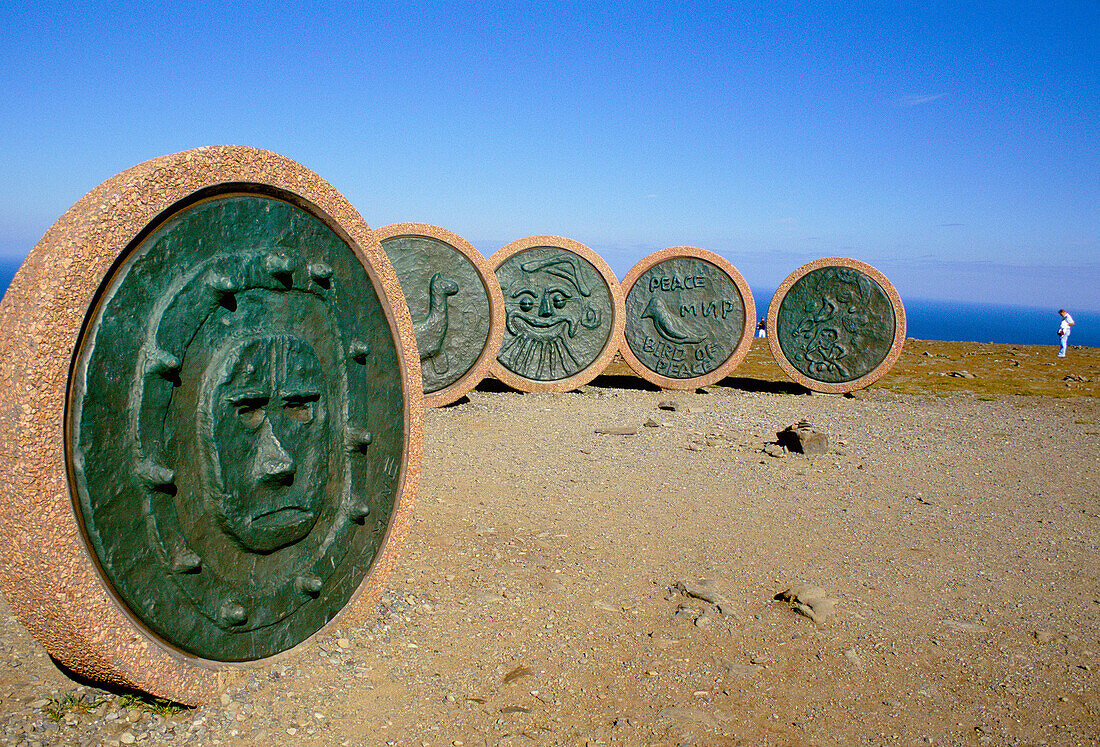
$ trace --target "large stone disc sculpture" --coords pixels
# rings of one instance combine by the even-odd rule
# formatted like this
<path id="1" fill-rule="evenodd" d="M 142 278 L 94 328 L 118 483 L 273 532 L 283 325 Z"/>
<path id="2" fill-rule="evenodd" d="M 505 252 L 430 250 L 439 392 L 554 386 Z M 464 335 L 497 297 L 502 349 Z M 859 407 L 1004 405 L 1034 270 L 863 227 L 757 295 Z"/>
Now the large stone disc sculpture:
<path id="1" fill-rule="evenodd" d="M 533 236 L 512 242 L 496 252 L 490 259 L 503 292 L 505 315 L 504 337 L 493 370 L 494 376 L 515 389 L 528 392 L 570 391 L 585 384 L 603 371 L 614 356 L 621 342 L 624 322 L 624 304 L 620 284 L 608 264 L 592 250 L 576 241 L 556 236 Z"/>
<path id="2" fill-rule="evenodd" d="M 623 282 L 626 310 L 624 341 L 621 352 L 626 363 L 642 378 L 666 389 L 695 389 L 721 380 L 740 363 L 751 345 L 754 328 L 755 304 L 748 284 L 732 264 L 717 254 L 696 247 L 675 247 L 652 253 L 632 268 Z"/>
<path id="3" fill-rule="evenodd" d="M 426 407 L 443 406 L 461 398 L 483 379 L 498 353 L 503 332 L 503 301 L 499 284 L 487 261 L 471 244 L 455 234 L 440 227 L 421 223 L 398 223 L 376 229 L 375 233 L 398 275 L 414 323 L 424 385 L 424 403 Z"/>
<path id="4" fill-rule="evenodd" d="M 147 161 L 98 185 L 63 216 L 31 252 L 0 305 L 0 477 L 4 592 L 18 617 L 55 658 L 82 675 L 187 703 L 209 700 L 227 668 L 256 662 L 292 649 L 347 612 L 371 610 L 407 530 L 419 469 L 422 424 L 421 383 L 412 324 L 395 275 L 367 224 L 334 188 L 301 165 L 263 150 L 228 146 L 196 149 Z"/>
<path id="5" fill-rule="evenodd" d="M 768 341 L 776 362 L 791 379 L 812 390 L 828 393 L 844 393 L 866 387 L 885 375 L 900 356 L 905 338 L 906 322 L 903 304 L 896 290 L 883 274 L 866 263 L 851 259 L 834 257 L 817 260 L 800 267 L 786 279 L 773 296 L 767 318 Z"/>

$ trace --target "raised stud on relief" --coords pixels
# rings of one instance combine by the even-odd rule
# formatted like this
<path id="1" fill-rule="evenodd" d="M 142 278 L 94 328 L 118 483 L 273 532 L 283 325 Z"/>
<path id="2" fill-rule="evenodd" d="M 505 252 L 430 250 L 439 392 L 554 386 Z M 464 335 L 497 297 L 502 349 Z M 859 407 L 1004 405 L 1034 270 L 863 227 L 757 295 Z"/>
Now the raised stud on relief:
<path id="1" fill-rule="evenodd" d="M 151 489 L 164 491 L 174 487 L 175 473 L 172 469 L 160 464 L 153 459 L 147 458 L 138 462 L 135 467 L 135 473 L 145 486 Z"/>
<path id="2" fill-rule="evenodd" d="M 308 271 L 311 278 L 314 282 L 324 288 L 328 288 L 333 274 L 333 268 L 324 262 L 315 262 L 308 265 Z"/>
<path id="3" fill-rule="evenodd" d="M 366 359 L 370 352 L 370 348 L 369 345 L 361 341 L 355 341 L 350 344 L 349 349 L 349 356 L 358 363 L 365 363 Z"/>
<path id="4" fill-rule="evenodd" d="M 151 345 L 146 349 L 145 368 L 145 374 L 158 375 L 168 379 L 175 378 L 178 374 L 181 362 L 177 357 L 155 345 Z"/>
<path id="5" fill-rule="evenodd" d="M 350 427 L 346 429 L 346 440 L 349 451 L 356 451 L 363 452 L 373 442 L 373 434 L 369 431 Z"/>
<path id="6" fill-rule="evenodd" d="M 194 573 L 200 570 L 202 562 L 200 557 L 195 553 L 185 546 L 179 545 L 172 547 L 169 553 L 169 570 L 174 574 Z"/>
<path id="7" fill-rule="evenodd" d="M 280 253 L 269 253 L 265 258 L 265 266 L 268 272 L 277 280 L 284 285 L 288 287 L 293 283 L 292 276 L 295 266 L 293 259 L 288 255 Z"/>
<path id="8" fill-rule="evenodd" d="M 238 625 L 242 624 L 247 621 L 248 616 L 245 608 L 235 600 L 229 599 L 222 603 L 218 611 L 218 617 L 221 622 L 227 626 Z"/>
<path id="9" fill-rule="evenodd" d="M 362 524 L 369 515 L 371 510 L 369 504 L 364 499 L 352 505 L 349 515 L 352 520 L 357 523 Z"/>
<path id="10" fill-rule="evenodd" d="M 321 578 L 312 574 L 302 574 L 297 577 L 295 583 L 298 590 L 307 595 L 315 598 L 320 592 L 323 586 L 323 582 Z"/>

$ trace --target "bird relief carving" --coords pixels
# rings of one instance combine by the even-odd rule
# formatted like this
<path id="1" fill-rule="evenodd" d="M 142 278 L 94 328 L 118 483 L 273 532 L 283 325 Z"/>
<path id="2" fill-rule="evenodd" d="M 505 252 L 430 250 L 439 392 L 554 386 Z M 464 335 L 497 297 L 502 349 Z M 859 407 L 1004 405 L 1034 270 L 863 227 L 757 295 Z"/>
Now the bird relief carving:
<path id="1" fill-rule="evenodd" d="M 414 320 L 414 327 L 421 364 L 429 360 L 436 375 L 444 375 L 450 368 L 447 352 L 444 348 L 444 341 L 448 328 L 448 299 L 459 292 L 458 284 L 439 273 L 435 273 L 429 281 L 429 303 L 426 316 L 419 320 Z"/>

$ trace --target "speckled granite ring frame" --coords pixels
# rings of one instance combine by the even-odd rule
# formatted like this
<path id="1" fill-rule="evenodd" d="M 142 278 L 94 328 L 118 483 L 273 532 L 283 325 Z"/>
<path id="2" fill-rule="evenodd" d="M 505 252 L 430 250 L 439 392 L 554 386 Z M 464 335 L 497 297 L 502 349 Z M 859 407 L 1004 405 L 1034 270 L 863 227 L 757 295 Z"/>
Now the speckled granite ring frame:
<path id="1" fill-rule="evenodd" d="M 883 377 L 893 366 L 901 355 L 906 335 L 906 318 L 903 304 L 899 294 L 890 282 L 880 271 L 868 264 L 858 260 L 840 257 L 827 257 L 805 264 L 790 274 L 779 287 L 772 298 L 767 317 L 767 338 L 773 357 L 782 370 L 794 381 L 814 391 L 832 394 L 841 394 L 865 388 Z M 863 273 L 875 281 L 886 295 L 895 315 L 894 336 L 882 360 L 871 371 L 851 381 L 836 383 L 825 382 L 808 377 L 792 365 L 781 348 L 778 325 L 779 310 L 787 294 L 796 283 L 811 272 L 830 267 L 847 268 Z"/>
<path id="2" fill-rule="evenodd" d="M 381 243 L 396 238 L 423 237 L 435 240 L 452 248 L 472 264 L 488 296 L 490 318 L 487 338 L 483 349 L 470 368 L 456 381 L 436 391 L 424 393 L 424 407 L 429 408 L 440 407 L 460 399 L 476 386 L 489 372 L 499 349 L 504 330 L 504 316 L 503 299 L 499 283 L 487 259 L 465 239 L 446 229 L 426 223 L 406 222 L 387 225 L 375 230 L 375 236 Z"/>
<path id="3" fill-rule="evenodd" d="M 625 301 L 619 281 L 605 260 L 590 248 L 572 239 L 551 235 L 535 235 L 513 241 L 495 252 L 488 260 L 495 273 L 507 260 L 528 249 L 545 248 L 560 249 L 578 256 L 590 263 L 607 287 L 611 304 L 612 321 L 608 338 L 598 354 L 588 365 L 573 375 L 560 379 L 544 381 L 532 379 L 516 374 L 494 359 L 491 371 L 492 375 L 512 388 L 525 392 L 566 392 L 574 390 L 586 384 L 602 372 L 613 359 L 621 344 L 625 318 Z"/>
<path id="4" fill-rule="evenodd" d="M 625 335 L 620 350 L 624 360 L 634 372 L 651 383 L 666 389 L 695 389 L 712 384 L 724 378 L 741 363 L 751 346 L 755 327 L 756 306 L 749 285 L 742 275 L 728 260 L 713 252 L 697 247 L 680 246 L 668 248 L 652 253 L 637 263 L 628 273 L 622 284 L 624 299 L 629 299 L 631 291 L 639 278 L 654 267 L 666 261 L 679 258 L 691 258 L 701 260 L 714 266 L 728 277 L 739 293 L 743 303 L 744 315 L 741 334 L 729 356 L 714 370 L 704 375 L 688 378 L 677 378 L 665 376 L 653 370 L 640 361 L 633 351 Z"/>
<path id="5" fill-rule="evenodd" d="M 93 680 L 136 689 L 186 704 L 206 703 L 222 687 L 227 673 L 235 668 L 270 662 L 275 656 L 239 664 L 198 658 L 166 644 L 137 622 L 111 591 L 88 545 L 75 510 L 66 451 L 66 403 L 74 355 L 101 285 L 117 268 L 124 253 L 151 224 L 200 191 L 240 185 L 272 193 L 301 207 L 335 232 L 355 254 L 377 292 L 397 353 L 404 396 L 404 449 L 390 521 L 368 571 L 344 608 L 313 636 L 339 621 L 353 623 L 371 613 L 407 534 L 420 471 L 423 417 L 419 366 L 411 320 L 393 270 L 369 227 L 345 198 L 317 174 L 282 156 L 255 148 L 216 145 L 156 158 L 115 175 L 86 194 L 47 231 L 17 273 L 0 305 L 0 495 L 0 554 L 3 589 L 15 614 L 52 656 L 74 671 Z"/>

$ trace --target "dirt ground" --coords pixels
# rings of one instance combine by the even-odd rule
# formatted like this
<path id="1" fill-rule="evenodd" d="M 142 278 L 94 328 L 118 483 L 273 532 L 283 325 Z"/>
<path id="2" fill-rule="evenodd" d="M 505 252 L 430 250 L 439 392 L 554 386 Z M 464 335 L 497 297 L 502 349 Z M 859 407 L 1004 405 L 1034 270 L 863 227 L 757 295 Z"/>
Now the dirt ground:
<path id="1" fill-rule="evenodd" d="M 76 683 L 58 670 L 4 608 L 0 612 L 0 738 L 11 744 L 107 744 L 582 745 L 1096 744 L 1100 736 L 1100 349 L 1076 349 L 1062 362 L 1051 347 L 979 346 L 913 341 L 890 377 L 853 397 L 813 395 L 783 379 L 765 346 L 757 345 L 733 378 L 698 393 L 659 392 L 617 365 L 592 385 L 568 394 L 519 394 L 489 380 L 456 405 L 427 412 L 422 485 L 410 537 L 375 618 L 360 628 L 339 627 L 275 665 L 242 672 L 217 703 L 197 709 L 162 708 Z M 777 448 L 775 432 L 802 419 L 828 435 L 828 453 L 806 456 Z M 828 614 L 817 623 L 774 596 L 803 581 L 825 592 L 808 612 Z"/>

